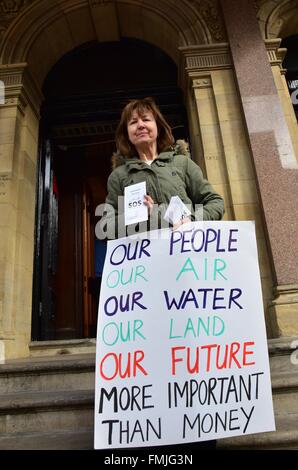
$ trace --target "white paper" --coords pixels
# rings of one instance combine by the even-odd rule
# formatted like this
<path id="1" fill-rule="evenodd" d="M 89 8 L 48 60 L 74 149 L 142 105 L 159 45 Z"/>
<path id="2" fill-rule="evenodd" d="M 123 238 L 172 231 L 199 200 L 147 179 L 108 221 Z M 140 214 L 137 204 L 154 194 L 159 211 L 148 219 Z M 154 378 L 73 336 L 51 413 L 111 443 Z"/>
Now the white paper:
<path id="1" fill-rule="evenodd" d="M 167 229 L 140 234 L 138 239 L 124 238 L 108 242 L 100 294 L 97 335 L 95 406 L 95 449 L 181 444 L 275 430 L 266 335 L 254 223 L 249 221 L 192 222 L 174 232 Z"/>
<path id="2" fill-rule="evenodd" d="M 124 205 L 125 225 L 133 224 L 144 221 L 148 220 L 148 209 L 144 202 L 144 197 L 146 194 L 146 182 L 141 182 L 136 184 L 125 187 L 124 194 Z"/>
<path id="3" fill-rule="evenodd" d="M 190 215 L 191 213 L 190 211 L 178 196 L 174 196 L 172 197 L 171 198 L 170 203 L 164 217 L 165 220 L 173 224 L 173 225 L 180 221 L 184 218 Z"/>

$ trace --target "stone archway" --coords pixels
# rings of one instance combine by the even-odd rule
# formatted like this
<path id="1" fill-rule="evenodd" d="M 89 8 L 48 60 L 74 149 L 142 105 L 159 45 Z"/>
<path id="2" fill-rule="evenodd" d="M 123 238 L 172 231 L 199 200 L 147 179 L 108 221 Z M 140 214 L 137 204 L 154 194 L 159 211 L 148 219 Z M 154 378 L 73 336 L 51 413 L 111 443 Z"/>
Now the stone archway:
<path id="1" fill-rule="evenodd" d="M 3 64 L 28 63 L 31 75 L 36 84 L 40 87 L 45 77 L 53 65 L 66 53 L 84 43 L 95 40 L 100 42 L 117 40 L 121 37 L 132 37 L 143 40 L 157 46 L 170 56 L 177 64 L 179 54 L 177 49 L 181 46 L 212 43 L 212 36 L 204 19 L 195 8 L 191 8 L 188 2 L 182 0 L 178 2 L 166 0 L 153 4 L 149 1 L 107 1 L 83 0 L 79 1 L 71 0 L 55 3 L 39 0 L 32 2 L 22 2 L 28 7 L 23 9 L 10 25 L 3 36 L 0 51 L 0 59 Z"/>
<path id="2" fill-rule="evenodd" d="M 122 37 L 133 37 L 157 46 L 173 59 L 179 70 L 179 85 L 183 90 L 189 121 L 192 146 L 195 156 L 215 189 L 225 197 L 227 219 L 255 219 L 259 228 L 259 242 L 265 260 L 261 266 L 266 304 L 271 298 L 272 281 L 260 214 L 260 204 L 257 197 L 255 180 L 229 49 L 217 0 L 162 0 L 153 3 L 149 0 L 61 0 L 57 2 L 21 0 L 12 3 L 20 7 L 0 38 L 0 80 L 4 81 L 6 89 L 6 103 L 0 108 L 1 134 L 5 136 L 0 145 L 0 169 L 2 188 L 0 195 L 5 222 L 0 228 L 0 263 L 5 276 L 0 279 L 0 307 L 4 313 L 0 325 L 6 357 L 19 357 L 28 355 L 31 331 L 31 321 L 35 204 L 35 178 L 38 159 L 39 110 L 43 98 L 41 92 L 43 82 L 51 67 L 65 54 L 77 46 L 93 40 L 102 41 L 115 41 Z M 235 132 L 239 138 L 234 139 Z"/>
<path id="3" fill-rule="evenodd" d="M 277 2 L 273 0 L 259 0 L 259 9 L 258 16 L 259 22 L 263 36 L 266 39 L 284 38 L 298 33 L 298 20 L 297 16 L 298 0 L 284 0 L 280 2 Z"/>
<path id="4" fill-rule="evenodd" d="M 205 2 L 206 6 L 201 16 L 195 2 L 163 0 L 154 4 L 148 0 L 103 1 L 97 0 L 65 0 L 57 2 L 23 0 L 14 2 L 0 2 L 2 12 L 8 24 L 0 23 L 0 78 L 5 84 L 5 104 L 0 107 L 1 135 L 0 153 L 1 157 L 1 211 L 4 215 L 4 223 L 1 227 L 1 267 L 4 274 L 0 280 L 0 328 L 3 344 L 3 357 L 8 358 L 27 356 L 31 333 L 31 317 L 35 210 L 36 197 L 35 190 L 38 157 L 39 113 L 42 100 L 42 84 L 51 67 L 65 54 L 77 46 L 90 41 L 114 41 L 124 37 L 136 37 L 157 46 L 165 52 L 184 69 L 186 65 L 183 61 L 179 63 L 180 57 L 179 47 L 203 45 L 225 38 L 217 9 L 210 10 L 210 2 Z M 209 63 L 222 64 L 223 49 L 219 53 L 211 52 L 218 58 Z M 204 53 L 203 66 L 206 67 L 206 53 Z M 211 28 L 206 27 L 209 16 Z"/>
<path id="5" fill-rule="evenodd" d="M 273 0 L 258 0 L 259 7 L 258 16 L 259 25 L 271 59 L 273 76 L 286 120 L 296 156 L 293 160 L 292 166 L 297 169 L 298 142 L 297 133 L 297 123 L 285 77 L 286 70 L 280 67 L 284 59 L 286 53 L 286 49 L 283 45 L 279 50 L 278 48 L 282 40 L 297 34 L 298 30 L 298 18 L 297 14 L 298 6 L 298 0 L 282 0 L 280 3 Z M 277 62 L 272 61 L 273 58 L 271 49 L 272 45 L 276 52 L 276 56 Z"/>

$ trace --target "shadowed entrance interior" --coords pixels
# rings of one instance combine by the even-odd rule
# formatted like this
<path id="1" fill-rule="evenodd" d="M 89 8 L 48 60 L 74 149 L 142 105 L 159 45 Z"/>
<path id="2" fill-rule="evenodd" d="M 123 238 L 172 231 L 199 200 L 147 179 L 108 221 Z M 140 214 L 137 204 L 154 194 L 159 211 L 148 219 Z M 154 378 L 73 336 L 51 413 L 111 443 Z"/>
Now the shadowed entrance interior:
<path id="1" fill-rule="evenodd" d="M 50 72 L 44 84 L 43 90 L 45 98 L 42 108 L 42 116 L 40 130 L 40 145 L 35 250 L 32 340 L 67 339 L 95 337 L 99 289 L 105 250 L 105 244 L 96 240 L 94 229 L 96 223 L 95 208 L 105 200 L 107 179 L 111 169 L 111 156 L 115 149 L 114 134 L 123 107 L 129 99 L 153 96 L 172 127 L 175 138 L 187 138 L 186 116 L 181 93 L 177 86 L 177 67 L 169 57 L 155 47 L 139 40 L 125 39 L 119 42 L 86 44 L 61 59 Z"/>

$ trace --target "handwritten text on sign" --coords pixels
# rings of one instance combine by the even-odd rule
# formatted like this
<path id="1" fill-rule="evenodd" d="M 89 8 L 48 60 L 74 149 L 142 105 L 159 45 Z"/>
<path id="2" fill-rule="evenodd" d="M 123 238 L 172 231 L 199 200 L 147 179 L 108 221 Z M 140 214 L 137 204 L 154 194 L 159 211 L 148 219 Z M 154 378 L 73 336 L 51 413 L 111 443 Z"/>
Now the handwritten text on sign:
<path id="1" fill-rule="evenodd" d="M 170 232 L 168 237 L 156 237 L 157 232 L 143 234 L 137 239 L 125 238 L 109 242 L 101 287 L 97 339 L 95 417 L 95 448 L 113 448 L 176 444 L 275 430 L 272 402 L 268 356 L 254 226 L 253 222 L 198 222 L 182 226 L 181 230 Z"/>

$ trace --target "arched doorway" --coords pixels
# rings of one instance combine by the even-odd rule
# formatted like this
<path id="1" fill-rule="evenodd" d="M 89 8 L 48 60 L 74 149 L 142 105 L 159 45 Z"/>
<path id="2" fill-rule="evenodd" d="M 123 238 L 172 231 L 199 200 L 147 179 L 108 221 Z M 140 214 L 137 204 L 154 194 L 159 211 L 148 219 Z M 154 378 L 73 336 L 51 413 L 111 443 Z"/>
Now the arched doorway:
<path id="1" fill-rule="evenodd" d="M 96 223 L 94 214 L 96 206 L 105 200 L 107 178 L 111 170 L 110 159 L 115 148 L 114 133 L 123 105 L 131 98 L 153 96 L 170 123 L 176 138 L 188 138 L 186 116 L 181 92 L 177 86 L 177 66 L 161 49 L 139 40 L 123 39 L 119 41 L 100 44 L 93 42 L 85 44 L 63 57 L 52 69 L 44 82 L 43 91 L 45 98 L 41 111 L 40 144 L 34 276 L 34 295 L 32 333 L 33 340 L 70 339 L 95 336 L 98 297 L 105 247 L 95 240 L 94 227 Z"/>
<path id="2" fill-rule="evenodd" d="M 298 35 L 293 35 L 283 39 L 281 43 L 281 47 L 285 47 L 287 50 L 283 63 L 283 66 L 286 70 L 286 79 L 288 87 L 296 117 L 298 120 L 298 60 L 297 56 L 298 48 Z"/>

